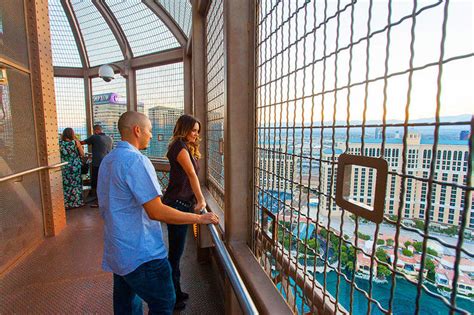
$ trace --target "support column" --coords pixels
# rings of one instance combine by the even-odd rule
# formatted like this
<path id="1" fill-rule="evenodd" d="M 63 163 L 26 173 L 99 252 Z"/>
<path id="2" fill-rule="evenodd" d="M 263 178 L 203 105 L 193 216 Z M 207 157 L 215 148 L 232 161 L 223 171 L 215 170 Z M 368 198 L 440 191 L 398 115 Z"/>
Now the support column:
<path id="1" fill-rule="evenodd" d="M 92 135 L 93 131 L 93 119 L 92 98 L 92 90 L 91 81 L 87 74 L 84 77 L 84 92 L 86 111 L 86 120 L 87 134 L 88 136 Z M 83 140 L 85 139 L 80 139 Z"/>
<path id="2" fill-rule="evenodd" d="M 206 39 L 205 31 L 205 16 L 199 12 L 200 1 L 196 0 L 193 0 L 192 5 L 192 61 L 193 103 L 194 108 L 193 112 L 195 116 L 201 123 L 201 134 L 204 135 L 207 128 L 207 115 L 206 92 L 206 53 L 205 51 L 206 47 L 205 43 Z M 206 150 L 207 144 L 206 137 L 203 135 L 201 145 L 201 150 L 200 168 L 198 176 L 201 183 L 206 183 L 207 165 L 207 157 Z"/>
<path id="3" fill-rule="evenodd" d="M 127 73 L 126 78 L 127 100 L 127 110 L 132 111 L 138 111 L 137 99 L 136 82 L 136 72 L 134 69 L 130 69 L 125 73 Z"/>
<path id="4" fill-rule="evenodd" d="M 40 166 L 60 163 L 58 139 L 56 104 L 55 99 L 50 31 L 47 0 L 25 0 L 27 20 L 27 27 L 29 47 L 29 56 L 33 95 L 33 104 L 35 112 L 36 130 Z M 57 235 L 66 225 L 61 172 L 51 170 L 41 172 L 40 176 L 44 217 L 45 221 L 45 235 L 50 236 Z"/>
<path id="5" fill-rule="evenodd" d="M 254 33 L 255 28 L 254 21 L 255 4 L 253 0 L 239 1 L 225 0 L 224 5 L 224 39 L 226 108 L 224 125 L 225 135 L 225 145 L 224 149 L 225 165 L 225 236 L 226 242 L 248 242 L 251 228 L 251 215 L 253 204 L 253 160 L 255 108 L 254 85 L 254 58 L 255 54 Z"/>
<path id="6" fill-rule="evenodd" d="M 183 59 L 183 63 L 184 95 L 184 113 L 188 114 L 193 115 L 195 114 L 193 110 L 192 90 L 193 86 L 192 81 L 192 60 L 191 55 L 187 54 L 186 48 L 183 49 L 184 54 Z"/>

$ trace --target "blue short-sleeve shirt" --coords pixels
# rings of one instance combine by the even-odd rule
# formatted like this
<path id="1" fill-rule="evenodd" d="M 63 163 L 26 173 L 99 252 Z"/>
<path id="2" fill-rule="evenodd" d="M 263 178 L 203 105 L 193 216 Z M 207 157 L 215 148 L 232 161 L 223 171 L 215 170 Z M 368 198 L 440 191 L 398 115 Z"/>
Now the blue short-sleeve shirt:
<path id="1" fill-rule="evenodd" d="M 105 157 L 100 166 L 97 191 L 99 204 L 104 222 L 104 249 L 102 266 L 105 271 L 110 271 L 119 275 L 125 275 L 133 271 L 143 263 L 156 259 L 162 259 L 167 257 L 167 250 L 164 244 L 160 222 L 150 219 L 142 205 L 162 194 L 154 168 L 150 160 L 129 143 L 125 141 L 120 141 L 112 152 Z"/>

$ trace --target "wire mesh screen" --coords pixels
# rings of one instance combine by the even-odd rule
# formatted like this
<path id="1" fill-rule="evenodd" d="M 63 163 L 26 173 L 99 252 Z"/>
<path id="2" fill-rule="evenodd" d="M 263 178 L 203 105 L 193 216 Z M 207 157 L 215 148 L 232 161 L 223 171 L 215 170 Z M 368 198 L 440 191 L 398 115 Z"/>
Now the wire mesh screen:
<path id="1" fill-rule="evenodd" d="M 106 22 L 93 3 L 89 1 L 77 0 L 71 1 L 73 9 L 78 21 L 80 30 L 83 36 L 90 63 L 90 66 L 96 66 L 124 59 L 119 46 L 112 32 Z"/>
<path id="2" fill-rule="evenodd" d="M 468 313 L 473 311 L 474 223 L 472 168 L 472 134 L 474 127 L 472 97 L 474 54 L 473 50 L 472 3 L 441 1 L 263 1 L 257 1 L 256 73 L 255 228 L 254 248 L 255 253 L 283 296 L 297 313 L 317 312 L 325 306 L 337 311 L 357 314 L 404 313 Z M 339 208 L 335 200 L 338 157 L 343 153 L 385 159 L 388 164 L 387 185 L 385 189 L 383 222 L 377 224 L 351 213 L 352 208 Z M 354 165 L 343 181 L 349 189 L 347 198 L 368 208 L 374 203 L 377 169 Z"/>
<path id="3" fill-rule="evenodd" d="M 114 141 L 114 145 L 121 139 L 117 124 L 121 114 L 127 111 L 127 104 L 126 81 L 122 76 L 116 75 L 114 80 L 111 82 L 106 82 L 99 78 L 95 78 L 91 79 L 92 85 L 92 99 L 93 125 L 98 124 L 102 126 L 104 133 L 112 137 Z M 138 103 L 138 110 L 143 112 L 143 103 Z"/>
<path id="4" fill-rule="evenodd" d="M 138 56 L 173 48 L 180 46 L 176 39 L 165 24 L 143 3 L 136 1 L 108 1 L 107 4 L 112 11 L 126 35 L 132 49 L 134 56 Z"/>
<path id="5" fill-rule="evenodd" d="M 54 80 L 55 88 L 56 106 L 58 121 L 58 140 L 64 129 L 69 127 L 73 129 L 77 137 L 81 140 L 87 139 L 87 133 L 86 110 L 84 95 L 84 79 L 55 77 Z"/>
<path id="6" fill-rule="evenodd" d="M 163 6 L 178 24 L 183 31 L 186 36 L 188 36 L 190 32 L 191 26 L 191 4 L 187 1 L 160 0 L 154 0 Z"/>
<path id="7" fill-rule="evenodd" d="M 184 112 L 184 89 L 183 62 L 141 70 L 136 71 L 137 93 L 137 99 L 140 104 L 143 104 L 142 109 L 145 114 L 150 118 L 152 125 L 152 130 L 153 138 L 145 154 L 152 157 L 165 157 L 167 152 L 169 142 L 173 134 L 174 127 L 177 120 Z"/>
<path id="8" fill-rule="evenodd" d="M 48 5 L 51 33 L 51 42 L 53 57 L 53 66 L 74 67 L 82 67 L 82 64 L 74 37 L 69 23 L 63 8 L 59 1 L 49 1 Z"/>
<path id="9" fill-rule="evenodd" d="M 225 98 L 224 91 L 224 40 L 223 1 L 212 1 L 207 15 L 206 24 L 206 61 L 207 99 L 207 160 L 208 172 L 207 176 L 209 189 L 213 195 L 223 208 L 224 200 L 224 129 Z"/>

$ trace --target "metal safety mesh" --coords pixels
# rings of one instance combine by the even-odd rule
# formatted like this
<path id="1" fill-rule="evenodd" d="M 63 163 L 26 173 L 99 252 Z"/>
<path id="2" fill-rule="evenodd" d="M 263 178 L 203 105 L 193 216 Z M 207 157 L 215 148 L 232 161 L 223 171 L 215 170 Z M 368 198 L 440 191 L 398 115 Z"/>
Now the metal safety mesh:
<path id="1" fill-rule="evenodd" d="M 160 0 L 154 0 L 161 4 L 169 13 L 178 24 L 183 31 L 185 35 L 189 37 L 191 26 L 191 6 L 190 2 L 186 1 L 161 0 Z"/>
<path id="2" fill-rule="evenodd" d="M 92 2 L 79 0 L 72 0 L 72 6 L 75 14 L 78 21 L 80 30 L 83 36 L 90 63 L 90 66 L 95 66 L 105 64 L 124 59 L 119 46 L 111 30 L 102 16 Z"/>
<path id="3" fill-rule="evenodd" d="M 151 157 L 165 157 L 167 152 L 169 142 L 173 134 L 173 130 L 177 120 L 184 112 L 184 88 L 183 63 L 178 63 L 145 69 L 136 71 L 137 93 L 137 99 L 140 104 L 143 104 L 142 110 L 151 119 L 153 137 L 148 148 L 145 153 Z"/>
<path id="4" fill-rule="evenodd" d="M 124 32 L 135 56 L 139 56 L 178 47 L 180 46 L 173 34 L 169 30 L 167 26 L 143 3 L 134 1 L 107 1 L 107 5 L 109 6 Z"/>
<path id="5" fill-rule="evenodd" d="M 53 66 L 74 67 L 82 68 L 82 64 L 75 40 L 69 23 L 60 1 L 49 1 L 48 5 L 51 34 L 51 46 L 53 57 Z"/>
<path id="6" fill-rule="evenodd" d="M 324 306 L 350 313 L 466 313 L 474 308 L 472 299 L 467 298 L 473 288 L 472 267 L 474 263 L 474 213 L 472 195 L 472 132 L 474 128 L 471 91 L 473 83 L 472 68 L 474 63 L 471 3 L 442 1 L 405 2 L 387 1 L 257 1 L 256 76 L 255 227 L 254 250 L 262 265 L 296 313 L 316 312 Z M 383 223 L 372 223 L 336 205 L 335 193 L 338 157 L 343 153 L 381 158 L 389 163 Z M 373 203 L 376 170 L 366 167 L 353 167 L 350 173 L 350 199 L 369 205 Z"/>
<path id="7" fill-rule="evenodd" d="M 206 93 L 207 101 L 207 159 L 208 172 L 207 177 L 209 189 L 223 209 L 224 199 L 224 114 L 225 110 L 224 79 L 224 30 L 223 7 L 223 1 L 212 1 L 207 15 L 206 24 L 206 73 L 207 89 Z"/>
<path id="8" fill-rule="evenodd" d="M 56 104 L 56 108 L 58 119 L 58 140 L 64 129 L 69 127 L 73 129 L 77 137 L 81 140 L 87 139 L 87 134 L 86 111 L 84 95 L 84 80 L 85 79 L 54 77 Z"/>

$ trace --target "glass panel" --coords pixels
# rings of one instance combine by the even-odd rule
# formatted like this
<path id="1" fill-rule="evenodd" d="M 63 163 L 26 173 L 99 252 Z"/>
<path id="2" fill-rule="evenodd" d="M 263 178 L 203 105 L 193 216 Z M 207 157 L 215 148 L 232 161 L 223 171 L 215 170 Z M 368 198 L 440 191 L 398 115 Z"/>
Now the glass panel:
<path id="1" fill-rule="evenodd" d="M 224 140 L 224 118 L 225 106 L 224 83 L 224 49 L 223 12 L 223 1 L 213 1 L 209 10 L 206 23 L 206 33 L 207 37 L 206 46 L 206 54 L 207 102 L 208 109 L 207 116 L 207 155 L 209 188 L 219 203 L 223 206 L 224 176 L 224 154 L 223 150 Z"/>
<path id="2" fill-rule="evenodd" d="M 192 11 L 191 5 L 189 1 L 162 0 L 154 0 L 161 4 L 168 12 L 174 19 L 189 39 L 190 29 L 191 29 Z"/>
<path id="3" fill-rule="evenodd" d="M 473 49 L 472 2 L 433 1 L 420 2 L 340 1 L 262 1 L 257 4 L 256 107 L 256 165 L 255 250 L 261 264 L 295 312 L 302 314 L 319 312 L 322 304 L 351 314 L 446 313 L 458 314 L 474 309 L 474 303 L 465 287 L 472 284 L 472 272 L 468 266 L 474 265 L 474 252 L 472 222 L 472 148 L 469 144 L 474 129 L 472 97 L 474 53 Z M 385 159 L 389 166 L 385 196 L 384 222 L 377 224 L 366 220 L 337 205 L 335 197 L 339 155 L 344 153 Z M 344 182 L 350 185 L 350 198 L 364 204 L 373 204 L 377 174 L 372 168 L 354 167 Z M 280 256 L 274 257 L 273 244 L 264 236 L 267 223 L 261 214 L 263 208 L 271 210 L 276 216 L 277 239 L 283 249 Z M 302 288 L 309 286 L 321 292 L 322 301 L 304 295 Z M 304 278 L 294 279 L 287 270 L 304 273 Z"/>
<path id="4" fill-rule="evenodd" d="M 81 68 L 82 64 L 75 40 L 68 21 L 61 4 L 59 1 L 49 1 L 48 4 L 50 21 L 51 37 L 51 42 L 53 57 L 53 65 L 61 67 L 77 67 Z"/>
<path id="5" fill-rule="evenodd" d="M 123 55 L 117 42 L 112 32 L 102 16 L 91 2 L 80 0 L 73 0 L 72 3 L 85 43 L 91 67 L 116 61 L 123 60 Z"/>
<path id="6" fill-rule="evenodd" d="M 92 78 L 92 90 L 93 124 L 98 124 L 102 126 L 104 133 L 112 137 L 114 141 L 114 146 L 121 138 L 117 126 L 118 120 L 121 114 L 127 111 L 126 80 L 118 74 L 112 82 L 106 82 L 99 78 Z"/>
<path id="7" fill-rule="evenodd" d="M 76 78 L 61 78 L 57 77 L 54 79 L 55 85 L 56 104 L 58 120 L 58 133 L 60 136 L 65 128 L 73 128 L 76 135 L 81 141 L 87 138 L 86 109 L 84 94 L 84 79 Z"/>
<path id="8" fill-rule="evenodd" d="M 149 156 L 156 157 L 165 157 L 167 151 L 168 145 L 173 133 L 174 126 L 177 120 L 184 112 L 184 89 L 183 66 L 182 62 L 168 65 L 140 70 L 136 71 L 137 93 L 137 98 L 139 105 L 139 111 L 143 112 L 151 119 L 153 137 L 148 148 L 145 153 Z"/>
<path id="9" fill-rule="evenodd" d="M 133 52 L 134 56 L 139 56 L 168 49 L 172 48 L 179 47 L 179 44 L 174 36 L 158 17 L 143 3 L 136 1 L 108 1 L 107 3 L 117 19 L 126 35 Z"/>

